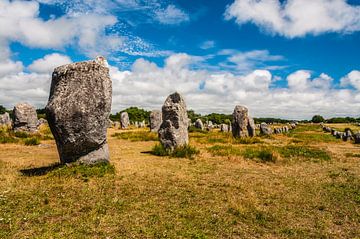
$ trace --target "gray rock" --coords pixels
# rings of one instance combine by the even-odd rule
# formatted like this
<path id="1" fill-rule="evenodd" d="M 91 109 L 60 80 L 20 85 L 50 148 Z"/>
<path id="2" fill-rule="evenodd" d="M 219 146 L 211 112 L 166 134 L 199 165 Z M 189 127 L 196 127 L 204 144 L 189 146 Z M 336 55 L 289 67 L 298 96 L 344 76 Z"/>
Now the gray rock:
<path id="1" fill-rule="evenodd" d="M 202 130 L 204 129 L 203 121 L 202 123 L 201 119 L 197 119 L 195 122 L 194 126 L 196 126 L 194 127 Z"/>
<path id="2" fill-rule="evenodd" d="M 253 118 L 252 119 L 249 115 L 248 120 L 248 127 L 247 125 L 249 136 L 252 137 L 256 136 L 256 126 L 254 121 Z"/>
<path id="3" fill-rule="evenodd" d="M 249 121 L 248 109 L 247 108 L 243 106 L 237 105 L 234 109 L 233 114 L 232 129 L 232 133 L 235 138 L 241 138 L 250 136 L 249 132 L 249 128 L 251 128 Z"/>
<path id="4" fill-rule="evenodd" d="M 6 113 L 0 115 L 0 126 L 6 126 L 10 127 L 12 125 L 12 121 L 10 117 L 9 113 L 6 112 Z"/>
<path id="5" fill-rule="evenodd" d="M 291 123 L 290 125 L 291 129 L 295 129 L 296 128 L 296 124 L 295 123 Z"/>
<path id="6" fill-rule="evenodd" d="M 260 134 L 265 135 L 271 135 L 273 132 L 272 128 L 265 123 L 264 122 L 260 124 Z"/>
<path id="7" fill-rule="evenodd" d="M 343 132 L 337 132 L 336 134 L 336 138 L 341 139 L 343 138 L 344 134 Z"/>
<path id="8" fill-rule="evenodd" d="M 139 122 L 138 126 L 139 124 L 139 128 L 145 128 L 146 126 L 146 125 L 145 121 L 141 121 L 143 122 Z"/>
<path id="9" fill-rule="evenodd" d="M 41 125 L 48 124 L 47 120 L 43 118 L 40 118 L 37 123 L 37 127 L 40 127 Z"/>
<path id="10" fill-rule="evenodd" d="M 220 124 L 220 131 L 223 132 L 229 132 L 229 125 L 225 124 Z"/>
<path id="11" fill-rule="evenodd" d="M 159 129 L 162 122 L 162 113 L 158 110 L 153 110 L 150 114 L 149 120 L 150 122 L 150 131 L 153 132 L 158 132 Z"/>
<path id="12" fill-rule="evenodd" d="M 49 100 L 45 110 L 50 128 L 55 138 L 60 157 L 62 163 L 78 162 L 86 164 L 91 164 L 109 161 L 109 153 L 106 135 L 111 108 L 112 94 L 112 83 L 109 74 L 109 70 L 105 58 L 99 57 L 96 60 L 69 64 L 55 68 L 53 73 Z"/>
<path id="13" fill-rule="evenodd" d="M 20 131 L 35 132 L 38 130 L 37 126 L 38 122 L 37 115 L 35 108 L 29 104 L 25 103 L 19 103 L 14 107 L 13 112 L 13 127 L 14 131 Z"/>
<path id="14" fill-rule="evenodd" d="M 162 108 L 162 117 L 163 121 L 158 132 L 159 138 L 161 143 L 166 149 L 173 150 L 178 147 L 182 146 L 187 145 L 189 141 L 188 134 L 188 119 L 185 101 L 179 93 L 175 92 L 167 97 Z"/>
<path id="15" fill-rule="evenodd" d="M 357 132 L 354 136 L 354 140 L 355 144 L 360 144 L 360 131 L 358 134 Z"/>
<path id="16" fill-rule="evenodd" d="M 128 128 L 130 124 L 129 117 L 127 112 L 122 112 L 120 115 L 120 121 L 121 127 L 122 129 L 126 129 Z"/>
<path id="17" fill-rule="evenodd" d="M 114 121 L 114 127 L 115 129 L 119 129 L 121 126 L 120 122 L 118 121 Z"/>
<path id="18" fill-rule="evenodd" d="M 289 130 L 288 126 L 285 126 L 281 129 L 283 129 L 283 133 L 288 133 L 289 131 Z"/>

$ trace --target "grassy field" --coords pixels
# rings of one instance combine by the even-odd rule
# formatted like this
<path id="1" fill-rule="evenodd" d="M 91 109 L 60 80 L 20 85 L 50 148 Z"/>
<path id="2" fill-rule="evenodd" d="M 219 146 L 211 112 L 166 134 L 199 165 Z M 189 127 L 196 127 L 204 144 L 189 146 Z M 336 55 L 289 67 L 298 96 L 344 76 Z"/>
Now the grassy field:
<path id="1" fill-rule="evenodd" d="M 109 129 L 108 138 L 111 154 L 111 165 L 100 165 L 93 167 L 59 165 L 55 142 L 49 137 L 37 136 L 41 144 L 29 146 L 15 136 L 10 136 L 16 139 L 0 145 L 0 238 L 360 238 L 360 146 L 337 139 L 323 132 L 319 125 L 300 125 L 297 129 L 287 134 L 243 140 L 234 140 L 229 134 L 217 132 L 190 132 L 190 144 L 201 152 L 191 159 L 154 156 L 151 152 L 158 143 L 154 134 L 148 133 L 146 129 L 122 130 Z M 45 136 L 49 132 L 43 129 Z"/>

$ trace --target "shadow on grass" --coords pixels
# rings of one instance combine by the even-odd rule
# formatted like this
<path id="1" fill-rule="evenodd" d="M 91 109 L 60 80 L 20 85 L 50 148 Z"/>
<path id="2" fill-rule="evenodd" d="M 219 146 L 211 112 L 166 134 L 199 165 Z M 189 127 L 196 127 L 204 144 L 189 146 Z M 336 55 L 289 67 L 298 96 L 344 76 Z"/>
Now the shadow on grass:
<path id="1" fill-rule="evenodd" d="M 65 165 L 59 163 L 55 163 L 48 166 L 38 167 L 36 168 L 22 169 L 19 171 L 23 174 L 22 175 L 30 177 L 35 176 L 41 176 L 46 174 L 50 172 L 63 166 Z"/>

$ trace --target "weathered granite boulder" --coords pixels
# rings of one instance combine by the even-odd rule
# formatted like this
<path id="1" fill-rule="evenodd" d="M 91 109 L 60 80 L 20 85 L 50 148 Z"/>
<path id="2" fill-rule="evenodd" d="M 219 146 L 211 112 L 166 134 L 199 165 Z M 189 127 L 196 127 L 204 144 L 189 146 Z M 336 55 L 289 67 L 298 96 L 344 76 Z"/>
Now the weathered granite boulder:
<path id="1" fill-rule="evenodd" d="M 265 135 L 271 135 L 273 132 L 272 128 L 270 126 L 263 122 L 263 123 L 260 124 L 260 134 Z"/>
<path id="2" fill-rule="evenodd" d="M 13 112 L 13 127 L 14 131 L 20 131 L 35 132 L 39 129 L 37 128 L 38 120 L 36 110 L 34 107 L 29 104 L 25 103 L 19 103 L 14 107 Z"/>
<path id="3" fill-rule="evenodd" d="M 6 126 L 10 127 L 12 125 L 12 121 L 10 117 L 9 113 L 6 112 L 6 113 L 0 115 L 0 126 Z"/>
<path id="4" fill-rule="evenodd" d="M 129 117 L 127 112 L 122 112 L 120 115 L 120 121 L 121 127 L 122 129 L 126 129 L 128 128 L 130 124 Z"/>
<path id="5" fill-rule="evenodd" d="M 248 110 L 247 108 L 243 106 L 237 105 L 234 109 L 233 114 L 233 118 L 231 126 L 233 136 L 236 138 L 248 137 L 248 136 L 252 137 L 255 136 L 255 130 L 256 126 L 252 118 L 250 116 L 249 118 Z"/>
<path id="6" fill-rule="evenodd" d="M 249 136 L 252 137 L 256 136 L 256 126 L 254 121 L 252 117 L 249 116 L 248 119 L 248 125 L 247 127 Z"/>
<path id="7" fill-rule="evenodd" d="M 220 124 L 220 131 L 223 132 L 229 132 L 229 125 L 225 124 Z"/>
<path id="8" fill-rule="evenodd" d="M 161 111 L 157 110 L 153 110 L 150 114 L 149 120 L 150 122 L 150 131 L 153 132 L 158 132 L 159 129 L 162 122 L 162 115 Z"/>
<path id="9" fill-rule="evenodd" d="M 358 134 L 357 132 L 354 136 L 354 140 L 355 144 L 360 144 L 360 131 Z"/>
<path id="10" fill-rule="evenodd" d="M 195 126 L 194 124 L 195 128 L 197 128 L 203 130 L 204 128 L 203 121 L 202 123 L 201 119 L 197 119 L 195 122 Z"/>
<path id="11" fill-rule="evenodd" d="M 158 132 L 159 138 L 161 143 L 165 148 L 169 150 L 173 150 L 178 147 L 182 146 L 187 145 L 189 141 L 188 134 L 188 119 L 185 101 L 179 93 L 175 92 L 167 97 L 162 108 L 162 117 L 163 121 Z"/>
<path id="12" fill-rule="evenodd" d="M 69 163 L 75 161 L 86 164 L 92 164 L 109 161 L 109 154 L 106 134 L 108 125 L 108 121 L 110 113 L 112 96 L 112 83 L 110 78 L 106 60 L 102 57 L 98 57 L 96 60 L 74 63 L 57 67 L 53 73 L 49 100 L 45 110 L 50 128 L 55 138 L 60 157 L 61 163 Z"/>

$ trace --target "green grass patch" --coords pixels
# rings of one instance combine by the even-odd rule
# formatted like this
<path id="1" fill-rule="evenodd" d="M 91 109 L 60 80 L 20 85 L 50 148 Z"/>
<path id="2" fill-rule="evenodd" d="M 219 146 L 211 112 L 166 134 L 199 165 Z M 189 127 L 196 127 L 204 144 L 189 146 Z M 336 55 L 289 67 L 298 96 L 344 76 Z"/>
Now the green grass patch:
<path id="1" fill-rule="evenodd" d="M 35 137 L 30 137 L 32 138 L 27 138 L 24 140 L 24 144 L 28 146 L 32 146 L 39 145 L 41 142 L 39 138 Z"/>
<path id="2" fill-rule="evenodd" d="M 242 150 L 239 148 L 235 147 L 231 145 L 215 145 L 208 148 L 207 149 L 208 152 L 212 154 L 212 156 L 241 156 L 242 154 Z"/>
<path id="3" fill-rule="evenodd" d="M 194 147 L 189 145 L 187 145 L 175 148 L 173 151 L 164 148 L 162 144 L 156 144 L 152 149 L 151 154 L 158 156 L 166 156 L 178 158 L 185 158 L 192 159 L 197 155 L 201 152 Z"/>
<path id="4" fill-rule="evenodd" d="M 114 137 L 118 139 L 123 139 L 128 140 L 133 142 L 142 141 L 156 141 L 158 140 L 158 136 L 157 134 L 153 132 L 143 131 L 127 131 L 129 132 L 126 132 L 116 133 L 111 136 Z"/>
<path id="5" fill-rule="evenodd" d="M 31 135 L 29 133 L 21 131 L 17 131 L 14 133 L 15 137 L 19 138 L 24 139 L 31 137 Z"/>
<path id="6" fill-rule="evenodd" d="M 258 137 L 245 137 L 247 138 L 243 138 L 233 139 L 233 143 L 238 144 L 257 144 L 262 143 L 262 140 Z"/>
<path id="7" fill-rule="evenodd" d="M 86 182 L 89 178 L 96 177 L 103 177 L 108 174 L 110 175 L 114 175 L 115 173 L 115 168 L 112 164 L 106 163 L 100 163 L 93 165 L 75 164 L 65 165 L 56 169 L 49 173 L 49 177 L 62 177 L 60 178 L 68 177 L 72 177 L 81 179 Z"/>
<path id="8" fill-rule="evenodd" d="M 312 159 L 316 161 L 318 160 L 323 161 L 327 161 L 331 160 L 331 158 L 329 154 L 325 151 L 317 148 L 305 146 L 303 145 L 287 145 L 289 146 L 280 147 L 277 149 L 281 156 L 285 158 L 299 158 Z"/>
<path id="9" fill-rule="evenodd" d="M 276 153 L 272 150 L 267 148 L 246 148 L 244 152 L 243 151 L 243 156 L 248 159 L 256 159 L 261 161 L 262 162 L 276 162 L 277 158 L 277 157 Z"/>
<path id="10" fill-rule="evenodd" d="M 196 133 L 201 133 L 205 134 L 209 132 L 209 131 L 204 130 L 197 128 L 194 126 L 190 126 L 188 130 L 189 133 L 193 133 L 198 132 Z"/>

